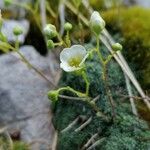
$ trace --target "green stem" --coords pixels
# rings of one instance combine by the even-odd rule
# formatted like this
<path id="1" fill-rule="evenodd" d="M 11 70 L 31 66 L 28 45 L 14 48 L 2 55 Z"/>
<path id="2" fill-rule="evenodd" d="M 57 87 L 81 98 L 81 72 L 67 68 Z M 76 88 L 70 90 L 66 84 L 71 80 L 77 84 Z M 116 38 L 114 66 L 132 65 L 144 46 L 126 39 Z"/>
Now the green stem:
<path id="1" fill-rule="evenodd" d="M 72 88 L 68 86 L 67 87 L 63 87 L 58 89 L 58 92 L 61 92 L 67 90 L 65 91 L 69 91 L 76 94 L 77 96 L 81 97 L 85 97 L 88 99 L 80 99 L 80 100 L 85 102 L 89 105 L 90 105 L 92 109 L 97 113 L 95 114 L 99 114 L 99 116 L 103 118 L 107 121 L 109 121 L 107 116 L 104 114 L 102 112 L 99 107 L 95 104 L 95 102 L 90 101 L 90 98 L 85 94 L 75 90 Z"/>
<path id="2" fill-rule="evenodd" d="M 57 37 L 59 41 L 60 42 L 61 42 L 64 47 L 69 47 L 67 45 L 59 34 L 60 33 L 57 33 Z"/>
<path id="3" fill-rule="evenodd" d="M 115 108 L 114 103 L 114 101 L 112 97 L 111 91 L 109 87 L 108 78 L 107 66 L 105 63 L 103 66 L 103 76 L 104 84 L 106 92 L 107 95 L 112 109 L 112 116 L 114 120 L 116 116 L 114 108 Z"/>
<path id="4" fill-rule="evenodd" d="M 90 95 L 89 94 L 89 88 L 90 84 L 86 73 L 85 72 L 84 70 L 82 73 L 82 76 L 86 84 L 86 96 Z"/>
<path id="5" fill-rule="evenodd" d="M 99 36 L 98 38 L 98 36 L 96 37 L 97 47 L 96 46 L 97 53 L 101 63 L 103 64 L 104 62 L 102 55 L 100 51 Z"/>
<path id="6" fill-rule="evenodd" d="M 87 97 L 87 95 L 81 92 L 77 91 L 72 88 L 68 86 L 67 87 L 63 87 L 58 89 L 58 92 L 64 91 L 66 91 L 64 90 L 69 91 L 76 94 L 77 96 L 82 97 Z"/>
<path id="7" fill-rule="evenodd" d="M 71 45 L 70 37 L 69 32 L 68 30 L 66 33 L 66 43 L 67 47 L 70 47 Z"/>
<path id="8" fill-rule="evenodd" d="M 17 35 L 16 37 L 15 46 L 15 50 L 18 51 L 19 49 L 19 40 Z"/>
<path id="9" fill-rule="evenodd" d="M 63 42 L 57 42 L 59 43 L 54 43 L 55 46 L 62 46 L 63 44 Z"/>
<path id="10" fill-rule="evenodd" d="M 114 51 L 113 53 L 109 55 L 105 61 L 105 64 L 108 64 L 114 56 L 118 51 Z"/>
<path id="11" fill-rule="evenodd" d="M 57 86 L 51 81 L 39 70 L 30 63 L 26 58 L 19 50 L 19 44 L 18 35 L 16 38 L 15 47 L 14 51 L 18 54 L 24 63 L 30 68 L 31 68 L 37 73 L 44 79 L 49 83 L 55 87 Z"/>
<path id="12" fill-rule="evenodd" d="M 100 51 L 99 39 L 98 35 L 96 38 L 97 44 L 97 53 L 100 60 L 101 65 L 102 63 L 103 76 L 102 77 L 104 82 L 105 90 L 111 106 L 112 110 L 112 115 L 113 119 L 114 119 L 116 115 L 115 116 L 114 106 L 114 102 L 112 96 L 111 91 L 109 87 L 108 78 L 107 70 L 107 66 L 108 62 L 107 64 L 105 60 L 104 60 L 102 55 Z"/>

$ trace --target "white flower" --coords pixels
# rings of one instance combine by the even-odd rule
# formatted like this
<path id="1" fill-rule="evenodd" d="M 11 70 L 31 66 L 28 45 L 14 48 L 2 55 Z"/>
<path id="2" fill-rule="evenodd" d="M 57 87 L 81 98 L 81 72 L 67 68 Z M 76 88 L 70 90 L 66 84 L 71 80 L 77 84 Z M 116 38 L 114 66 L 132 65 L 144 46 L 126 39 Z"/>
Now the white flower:
<path id="1" fill-rule="evenodd" d="M 68 72 L 72 72 L 78 70 L 80 70 L 83 66 L 83 64 L 88 56 L 86 49 L 83 46 L 79 45 L 73 45 L 72 47 L 63 49 L 63 50 L 60 54 L 60 62 L 61 60 L 60 66 L 64 71 Z"/>
<path id="2" fill-rule="evenodd" d="M 90 26 L 92 31 L 97 35 L 99 35 L 101 32 L 105 27 L 105 22 L 97 11 L 94 11 L 91 16 L 90 21 Z"/>

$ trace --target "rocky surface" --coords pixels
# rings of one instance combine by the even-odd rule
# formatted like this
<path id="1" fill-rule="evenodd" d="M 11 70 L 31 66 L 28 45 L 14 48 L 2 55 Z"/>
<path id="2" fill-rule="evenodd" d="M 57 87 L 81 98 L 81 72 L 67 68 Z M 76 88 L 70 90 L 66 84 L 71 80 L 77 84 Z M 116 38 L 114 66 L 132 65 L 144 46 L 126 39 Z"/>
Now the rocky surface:
<path id="1" fill-rule="evenodd" d="M 150 0 L 124 0 L 123 3 L 127 5 L 138 5 L 149 8 L 150 6 Z"/>
<path id="2" fill-rule="evenodd" d="M 51 144 L 54 130 L 51 121 L 52 115 L 50 111 L 50 103 L 47 97 L 47 92 L 52 86 L 50 85 L 42 78 L 31 69 L 30 69 L 21 61 L 16 53 L 13 52 L 9 54 L 5 54 L 0 56 L 0 69 L 1 67 L 0 76 L 0 127 L 8 126 L 10 132 L 17 130 L 19 130 L 22 140 L 32 144 L 32 149 L 37 150 L 37 145 L 40 150 L 47 150 Z M 32 64 L 47 74 L 47 76 L 50 75 L 49 66 L 49 60 L 39 55 L 33 47 L 29 46 L 25 46 L 21 48 L 21 52 L 25 55 Z"/>
<path id="3" fill-rule="evenodd" d="M 8 41 L 14 43 L 16 39 L 16 37 L 13 33 L 13 31 L 14 27 L 19 26 L 23 29 L 23 34 L 18 37 L 18 39 L 20 43 L 24 43 L 26 36 L 29 30 L 29 23 L 28 21 L 24 19 L 24 20 L 17 21 L 15 20 L 3 20 L 2 33 L 7 37 Z"/>
<path id="4" fill-rule="evenodd" d="M 150 0 L 136 0 L 136 3 L 141 6 L 149 8 L 150 6 Z"/>

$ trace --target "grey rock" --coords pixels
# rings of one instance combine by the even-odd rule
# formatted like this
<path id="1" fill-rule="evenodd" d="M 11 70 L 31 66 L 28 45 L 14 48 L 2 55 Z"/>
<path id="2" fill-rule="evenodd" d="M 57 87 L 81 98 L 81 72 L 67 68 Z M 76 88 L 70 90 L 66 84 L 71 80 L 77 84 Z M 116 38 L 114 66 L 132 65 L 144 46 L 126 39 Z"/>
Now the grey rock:
<path id="1" fill-rule="evenodd" d="M 51 121 L 52 115 L 50 111 L 50 103 L 47 97 L 47 93 L 52 87 L 42 78 L 31 69 L 30 69 L 21 61 L 16 53 L 12 52 L 11 54 L 5 54 L 0 56 L 0 69 L 1 67 L 0 76 L 0 126 L 8 126 L 10 131 L 15 129 L 20 130 L 22 140 L 28 143 L 32 143 L 32 149 L 37 150 L 37 144 L 39 144 L 39 150 L 47 150 L 49 145 L 51 145 L 54 131 L 53 126 Z M 49 69 L 49 60 L 39 55 L 33 47 L 29 46 L 25 46 L 21 48 L 20 52 L 24 54 L 32 64 L 48 75 L 50 74 Z"/>
<path id="2" fill-rule="evenodd" d="M 150 6 L 150 0 L 136 0 L 136 4 L 141 6 L 149 8 Z"/>
<path id="3" fill-rule="evenodd" d="M 150 6 L 150 0 L 124 0 L 123 2 L 124 4 L 129 6 L 134 5 L 139 5 L 140 6 L 149 8 Z"/>
<path id="4" fill-rule="evenodd" d="M 122 1 L 123 3 L 124 4 L 128 6 L 134 5 L 135 4 L 135 0 L 126 0 Z"/>
<path id="5" fill-rule="evenodd" d="M 25 39 L 26 36 L 29 30 L 29 22 L 26 20 L 18 20 L 20 21 L 12 20 L 4 20 L 3 23 L 2 29 L 2 33 L 7 37 L 8 41 L 14 43 L 16 39 L 15 34 L 14 36 L 13 31 L 14 27 L 19 26 L 23 29 L 23 34 L 21 34 L 18 38 L 18 39 L 20 43 L 24 43 Z"/>

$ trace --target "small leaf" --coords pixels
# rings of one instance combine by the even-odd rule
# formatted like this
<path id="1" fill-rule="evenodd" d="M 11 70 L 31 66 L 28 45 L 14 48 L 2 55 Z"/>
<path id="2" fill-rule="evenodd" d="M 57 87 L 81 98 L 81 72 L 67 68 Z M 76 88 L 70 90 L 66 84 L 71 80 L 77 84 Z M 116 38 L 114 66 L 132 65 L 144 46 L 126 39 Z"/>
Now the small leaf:
<path id="1" fill-rule="evenodd" d="M 5 42 L 0 42 L 0 51 L 4 51 L 2 52 L 7 53 L 10 51 L 8 50 L 14 50 L 16 49 L 9 44 Z"/>

